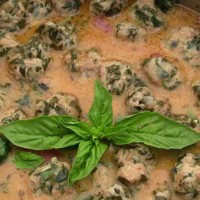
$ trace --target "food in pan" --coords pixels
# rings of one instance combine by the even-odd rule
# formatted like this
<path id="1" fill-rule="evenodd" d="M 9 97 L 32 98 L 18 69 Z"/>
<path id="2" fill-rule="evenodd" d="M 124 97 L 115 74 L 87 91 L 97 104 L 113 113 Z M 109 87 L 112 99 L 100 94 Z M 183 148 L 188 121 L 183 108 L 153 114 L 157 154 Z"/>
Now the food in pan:
<path id="1" fill-rule="evenodd" d="M 0 200 L 16 199 L 25 200 L 109 200 L 113 199 L 126 200 L 198 200 L 200 196 L 200 166 L 199 162 L 200 140 L 200 112 L 199 108 L 200 94 L 200 71 L 199 67 L 200 55 L 200 22 L 200 15 L 186 8 L 176 4 L 177 0 L 139 0 L 135 1 L 119 0 L 93 0 L 89 1 L 77 0 L 2 0 L 0 4 L 0 125 Z"/>

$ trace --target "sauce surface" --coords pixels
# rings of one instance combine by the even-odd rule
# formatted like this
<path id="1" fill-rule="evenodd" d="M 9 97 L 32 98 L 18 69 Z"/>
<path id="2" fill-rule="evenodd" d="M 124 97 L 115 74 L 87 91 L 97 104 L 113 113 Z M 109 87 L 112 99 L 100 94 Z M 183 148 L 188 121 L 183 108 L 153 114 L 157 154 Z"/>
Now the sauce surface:
<path id="1" fill-rule="evenodd" d="M 101 58 L 105 61 L 110 61 L 114 60 L 129 64 L 135 71 L 139 77 L 146 81 L 153 95 L 160 99 L 168 98 L 172 106 L 171 112 L 175 114 L 185 114 L 192 113 L 200 119 L 200 110 L 195 106 L 196 98 L 191 88 L 191 82 L 199 80 L 200 74 L 200 70 L 192 68 L 182 59 L 172 60 L 180 71 L 182 82 L 181 86 L 173 91 L 169 91 L 161 87 L 151 84 L 142 71 L 140 65 L 143 60 L 154 54 L 159 54 L 168 57 L 175 57 L 173 52 L 166 52 L 162 46 L 168 32 L 174 28 L 184 26 L 189 26 L 200 31 L 200 16 L 197 14 L 183 7 L 177 6 L 164 17 L 165 25 L 160 31 L 153 33 L 147 33 L 144 39 L 140 39 L 133 42 L 120 40 L 115 37 L 114 32 L 114 28 L 117 22 L 130 19 L 127 8 L 119 15 L 112 18 L 104 18 L 105 22 L 109 27 L 108 33 L 94 24 L 95 17 L 88 13 L 88 4 L 82 6 L 80 14 L 72 18 L 72 20 L 76 26 L 76 31 L 78 38 L 78 50 L 86 51 L 92 48 L 97 48 L 101 54 Z M 11 110 L 15 109 L 19 106 L 16 102 L 25 95 L 29 95 L 30 104 L 23 107 L 29 118 L 34 117 L 35 103 L 38 98 L 48 97 L 57 92 L 65 92 L 70 93 L 78 97 L 82 112 L 82 116 L 86 116 L 92 104 L 94 89 L 94 82 L 98 76 L 92 76 L 88 77 L 83 75 L 77 77 L 74 73 L 68 71 L 63 59 L 67 52 L 50 50 L 50 54 L 52 59 L 45 74 L 39 78 L 38 82 L 43 82 L 49 86 L 49 90 L 45 92 L 39 92 L 33 89 L 32 85 L 24 82 L 16 81 L 9 73 L 3 57 L 0 60 L 1 71 L 0 76 L 0 84 L 11 83 L 12 87 L 10 88 L 6 98 L 5 104 L 0 113 L 1 118 Z M 47 195 L 36 196 L 32 191 L 28 170 L 17 170 L 12 161 L 15 152 L 17 148 L 13 147 L 12 152 L 9 157 L 0 167 L 0 199 L 3 200 L 17 199 L 22 200 L 27 200 L 78 199 L 72 195 L 65 196 L 57 198 Z M 171 183 L 170 175 L 170 171 L 174 166 L 177 156 L 185 151 L 190 152 L 199 152 L 199 143 L 194 146 L 180 151 L 168 151 L 152 149 L 155 154 L 156 162 L 155 167 L 152 171 L 149 180 L 145 183 L 138 186 L 138 190 L 134 196 L 134 200 L 148 200 L 152 199 L 152 190 L 166 182 Z M 24 30 L 16 34 L 17 42 L 24 43 L 34 34 L 37 27 L 46 21 L 61 21 L 65 19 L 54 14 L 42 21 L 36 21 Z M 113 95 L 113 108 L 115 120 L 127 116 L 127 112 L 125 104 L 125 94 L 118 96 Z M 96 190 L 92 185 L 89 177 L 75 184 L 77 191 L 82 191 L 87 190 L 92 193 Z M 109 150 L 104 156 L 103 160 L 113 161 L 113 150 Z M 73 151 L 63 150 L 61 159 L 65 161 L 65 156 L 73 154 Z M 115 181 L 116 169 L 114 168 L 109 178 Z M 179 200 L 183 198 L 180 196 L 173 194 L 172 200 Z"/>

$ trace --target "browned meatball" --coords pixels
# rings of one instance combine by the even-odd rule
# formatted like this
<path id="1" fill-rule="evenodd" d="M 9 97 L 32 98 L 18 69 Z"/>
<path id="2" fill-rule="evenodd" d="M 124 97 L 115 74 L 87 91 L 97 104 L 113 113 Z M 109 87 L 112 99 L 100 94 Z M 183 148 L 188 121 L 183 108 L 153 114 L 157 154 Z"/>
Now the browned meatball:
<path id="1" fill-rule="evenodd" d="M 37 101 L 35 114 L 36 116 L 45 115 L 67 115 L 78 118 L 79 116 L 80 118 L 81 110 L 77 97 L 71 94 L 63 93 L 59 92 L 54 95 L 53 96 L 46 99 L 42 99 Z"/>

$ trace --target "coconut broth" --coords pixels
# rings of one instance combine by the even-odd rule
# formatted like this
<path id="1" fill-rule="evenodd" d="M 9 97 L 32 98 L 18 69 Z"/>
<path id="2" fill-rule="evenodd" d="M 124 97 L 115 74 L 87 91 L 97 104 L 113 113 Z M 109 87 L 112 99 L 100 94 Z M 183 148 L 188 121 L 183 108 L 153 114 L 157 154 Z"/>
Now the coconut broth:
<path id="1" fill-rule="evenodd" d="M 200 31 L 200 17 L 198 14 L 186 9 L 187 8 L 177 6 L 164 17 L 166 24 L 163 29 L 155 33 L 147 34 L 144 40 L 138 40 L 133 42 L 127 41 L 121 41 L 114 36 L 114 28 L 116 23 L 124 20 L 129 19 L 128 8 L 119 15 L 113 18 L 104 18 L 111 29 L 107 32 L 94 25 L 94 16 L 90 15 L 88 11 L 88 6 L 87 4 L 82 7 L 80 14 L 74 17 L 73 21 L 76 26 L 78 38 L 78 48 L 82 50 L 87 50 L 93 48 L 99 48 L 103 60 L 115 60 L 130 64 L 139 76 L 147 82 L 154 96 L 163 99 L 167 97 L 172 105 L 172 112 L 178 114 L 184 114 L 193 113 L 200 118 L 200 111 L 194 106 L 196 99 L 191 88 L 191 82 L 195 80 L 199 80 L 200 73 L 199 69 L 195 69 L 190 67 L 181 59 L 173 61 L 181 72 L 182 83 L 180 87 L 173 91 L 169 91 L 149 83 L 140 68 L 140 63 L 152 54 L 157 53 L 169 57 L 175 57 L 174 52 L 170 53 L 163 50 L 162 43 L 168 30 L 181 26 L 189 26 Z M 23 107 L 30 118 L 34 116 L 36 98 L 47 97 L 57 92 L 65 92 L 75 94 L 79 99 L 80 105 L 82 109 L 82 117 L 86 116 L 92 104 L 94 81 L 98 78 L 95 76 L 87 77 L 83 75 L 78 77 L 69 72 L 64 64 L 63 57 L 67 52 L 55 51 L 50 51 L 52 59 L 46 72 L 39 80 L 49 86 L 49 90 L 43 93 L 36 91 L 27 83 L 22 83 L 14 79 L 9 73 L 4 59 L 0 59 L 1 70 L 0 79 L 1 84 L 8 82 L 12 84 L 5 105 L 0 114 L 0 118 L 11 110 L 18 107 L 16 101 L 26 94 L 30 94 L 30 105 Z M 8 159 L 0 166 L 0 200 L 27 200 L 78 199 L 77 195 L 70 191 L 61 197 L 56 197 L 45 195 L 38 196 L 33 193 L 29 176 L 29 170 L 17 170 L 12 161 L 15 152 L 17 148 L 13 147 Z M 150 178 L 146 183 L 139 185 L 134 200 L 148 200 L 152 199 L 152 192 L 157 186 L 166 182 L 171 183 L 170 172 L 176 161 L 176 157 L 184 151 L 191 152 L 199 152 L 199 143 L 194 146 L 181 151 L 168 151 L 152 149 L 155 154 L 156 162 L 155 167 L 150 176 Z M 121 96 L 113 96 L 113 107 L 115 120 L 127 115 L 125 104 L 125 93 Z M 21 32 L 17 33 L 17 40 L 21 43 L 26 42 L 34 33 L 37 27 L 44 22 L 37 21 Z M 86 191 L 92 194 L 95 193 L 97 188 L 93 188 L 91 176 L 75 184 L 77 192 Z M 71 150 L 54 151 L 49 153 L 39 152 L 44 155 L 58 155 L 61 160 L 69 160 L 69 157 L 74 155 L 77 150 L 69 149 Z M 114 163 L 113 155 L 114 151 L 112 147 L 104 155 L 103 160 Z M 116 167 L 114 167 L 108 178 L 115 183 L 116 179 Z M 61 21 L 65 19 L 54 14 L 44 21 L 56 20 Z M 183 199 L 174 194 L 172 200 L 178 200 Z"/>

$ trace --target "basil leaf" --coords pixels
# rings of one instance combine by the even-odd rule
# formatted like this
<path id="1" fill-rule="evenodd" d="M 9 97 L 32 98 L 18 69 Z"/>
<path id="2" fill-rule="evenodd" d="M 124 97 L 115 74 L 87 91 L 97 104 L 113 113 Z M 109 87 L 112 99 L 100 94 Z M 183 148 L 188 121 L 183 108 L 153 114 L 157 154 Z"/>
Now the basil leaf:
<path id="1" fill-rule="evenodd" d="M 135 142 L 142 143 L 159 148 L 166 149 L 181 149 L 188 146 L 200 141 L 200 135 L 191 129 L 185 126 L 163 116 L 157 113 L 149 112 L 142 112 L 128 117 L 117 123 L 113 127 L 106 130 L 107 132 L 103 137 L 108 139 L 113 143 L 117 145 L 122 145 L 129 144 Z"/>
<path id="2" fill-rule="evenodd" d="M 102 156 L 107 149 L 108 147 L 108 145 L 103 143 L 96 143 L 93 141 L 82 141 L 79 145 L 78 151 L 73 165 L 71 170 L 69 174 L 68 180 L 68 184 L 71 185 L 76 181 L 81 179 L 89 175 L 94 168 L 95 168 L 99 161 Z"/>
<path id="3" fill-rule="evenodd" d="M 38 166 L 44 162 L 44 161 L 43 157 L 40 156 L 32 153 L 30 152 L 26 152 L 18 151 L 15 155 L 13 161 L 18 169 L 24 169 L 33 168 Z"/>
<path id="4" fill-rule="evenodd" d="M 2 163 L 4 159 L 6 159 L 10 150 L 10 148 L 8 142 L 8 141 L 1 137 L 0 138 L 0 163 Z"/>
<path id="5" fill-rule="evenodd" d="M 86 140 L 89 140 L 87 139 L 91 138 L 92 130 L 90 125 L 89 125 L 85 122 L 78 121 L 78 120 L 73 122 L 69 121 L 68 121 L 61 119 L 61 121 L 60 121 L 64 127 L 74 132 L 81 137 Z"/>
<path id="6" fill-rule="evenodd" d="M 56 149 L 63 148 L 79 144 L 82 139 L 82 138 L 70 130 L 68 130 L 61 124 L 60 120 L 66 120 L 66 121 L 71 119 L 71 117 L 67 116 L 43 116 L 28 120 L 19 120 L 8 124 L 4 126 L 0 127 L 0 132 L 12 143 L 17 146 L 29 149 L 37 150 L 41 150 Z"/>
<path id="7" fill-rule="evenodd" d="M 112 101 L 112 95 L 103 87 L 99 81 L 96 81 L 95 84 L 95 93 L 94 97 L 93 104 L 89 112 L 89 117 L 90 121 L 94 124 L 92 125 L 97 128 L 97 127 L 101 126 L 103 127 L 108 126 L 106 127 L 112 126 L 113 122 L 113 118 Z"/>

